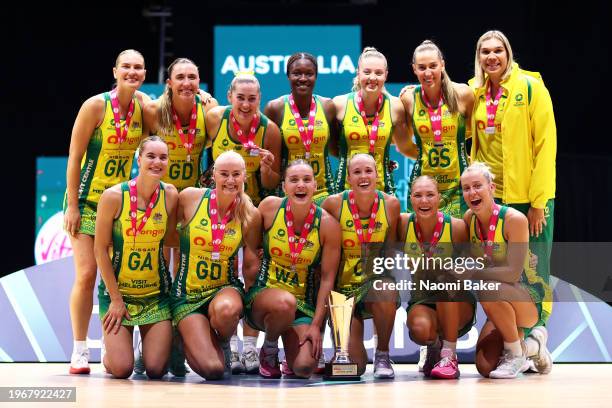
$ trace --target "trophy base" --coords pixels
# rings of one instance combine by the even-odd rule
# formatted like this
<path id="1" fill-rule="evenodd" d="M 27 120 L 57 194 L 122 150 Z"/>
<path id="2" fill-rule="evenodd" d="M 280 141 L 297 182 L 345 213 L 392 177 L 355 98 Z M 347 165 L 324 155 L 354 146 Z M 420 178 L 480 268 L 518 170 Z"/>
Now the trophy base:
<path id="1" fill-rule="evenodd" d="M 360 381 L 361 377 L 358 372 L 357 364 L 353 363 L 325 363 L 325 372 L 322 378 L 327 381 Z"/>

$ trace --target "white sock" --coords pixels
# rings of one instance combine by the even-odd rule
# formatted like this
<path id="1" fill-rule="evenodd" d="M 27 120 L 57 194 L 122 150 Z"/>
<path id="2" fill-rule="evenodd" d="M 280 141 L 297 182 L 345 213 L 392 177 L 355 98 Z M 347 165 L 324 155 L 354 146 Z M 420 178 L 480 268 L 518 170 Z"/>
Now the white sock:
<path id="1" fill-rule="evenodd" d="M 267 337 L 264 341 L 263 347 L 267 349 L 268 350 L 274 349 L 278 350 L 278 339 L 274 340 L 268 340 Z"/>
<path id="2" fill-rule="evenodd" d="M 372 337 L 373 345 L 374 349 L 377 349 L 378 343 L 378 338 L 377 334 L 374 334 Z"/>
<path id="3" fill-rule="evenodd" d="M 520 340 L 518 340 L 514 342 L 503 342 L 504 346 L 504 350 L 506 350 L 510 352 L 512 356 L 516 357 L 521 356 L 523 355 L 523 351 L 522 349 Z"/>
<path id="4" fill-rule="evenodd" d="M 76 353 L 80 354 L 88 350 L 87 344 L 86 340 L 80 341 L 76 341 L 75 339 L 73 347 L 73 353 Z"/>
<path id="5" fill-rule="evenodd" d="M 378 355 L 387 356 L 389 355 L 389 351 L 388 350 L 386 351 L 382 351 L 378 349 L 376 349 L 375 354 Z"/>
<path id="6" fill-rule="evenodd" d="M 230 340 L 230 350 L 233 352 L 238 352 L 238 336 L 233 334 Z"/>
<path id="7" fill-rule="evenodd" d="M 456 353 L 456 346 L 457 342 L 452 342 L 445 340 L 443 340 L 442 343 L 442 349 L 445 349 L 450 350 L 454 353 Z"/>
<path id="8" fill-rule="evenodd" d="M 526 350 L 526 355 L 529 357 L 537 355 L 539 351 L 540 346 L 538 341 L 531 337 L 527 337 L 525 340 Z"/>
<path id="9" fill-rule="evenodd" d="M 243 339 L 243 352 L 245 352 L 249 350 L 252 350 L 256 351 L 257 340 L 257 336 L 244 336 Z"/>

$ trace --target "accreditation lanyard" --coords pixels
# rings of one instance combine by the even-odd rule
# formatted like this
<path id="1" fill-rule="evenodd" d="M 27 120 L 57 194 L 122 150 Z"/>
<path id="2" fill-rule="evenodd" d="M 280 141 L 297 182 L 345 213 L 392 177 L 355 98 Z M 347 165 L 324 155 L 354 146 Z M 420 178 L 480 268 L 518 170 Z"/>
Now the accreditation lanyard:
<path id="1" fill-rule="evenodd" d="M 185 136 L 182 125 L 177 113 L 172 106 L 172 114 L 176 129 L 180 138 L 181 142 L 186 150 L 187 154 L 186 161 L 190 163 L 191 157 L 191 152 L 194 143 L 196 130 L 197 120 L 197 102 L 194 102 L 191 113 L 187 135 Z"/>
<path id="2" fill-rule="evenodd" d="M 295 271 L 298 258 L 306 242 L 306 240 L 311 229 L 316 210 L 314 203 L 311 203 L 308 215 L 305 220 L 301 231 L 299 241 L 296 237 L 294 226 L 294 218 L 291 209 L 291 205 L 289 200 L 287 200 L 285 215 L 285 220 L 287 228 L 290 251 L 291 262 L 292 264 L 291 269 Z"/>
<path id="3" fill-rule="evenodd" d="M 210 200 L 210 211 L 212 224 L 211 228 L 213 251 L 211 255 L 213 260 L 220 260 L 220 247 L 224 236 L 226 225 L 230 221 L 237 199 L 234 199 L 225 213 L 220 223 L 219 220 L 217 199 L 217 190 L 215 189 L 211 191 Z"/>
<path id="4" fill-rule="evenodd" d="M 438 211 L 436 217 L 437 215 L 437 220 L 432 237 L 431 241 L 426 243 L 423 239 L 423 234 L 417 219 L 415 222 L 416 233 L 419 244 L 423 252 L 426 257 L 432 257 L 435 248 L 439 241 L 444 223 L 444 216 L 442 212 Z"/>
<path id="5" fill-rule="evenodd" d="M 375 222 L 377 215 L 379 204 L 379 198 L 377 192 L 371 210 L 371 214 L 369 218 L 368 230 L 364 233 L 359 213 L 355 200 L 354 192 L 351 190 L 349 193 L 349 207 L 352 215 L 354 227 L 356 233 L 358 237 L 361 244 L 365 244 L 370 242 L 371 237 L 375 227 Z"/>
<path id="6" fill-rule="evenodd" d="M 138 211 L 137 204 L 138 197 L 137 192 L 137 181 L 138 177 L 137 177 L 129 181 L 130 208 L 131 228 L 133 235 L 135 244 L 136 236 L 143 229 L 151 214 L 153 207 L 154 207 L 160 192 L 160 185 L 158 184 L 154 192 L 151 197 L 150 201 L 145 210 L 145 213 L 141 220 L 141 221 L 137 228 L 137 215 Z"/>
<path id="7" fill-rule="evenodd" d="M 383 98 L 382 94 L 379 96 L 374 119 L 371 126 L 371 130 L 369 132 L 369 153 L 374 155 L 375 148 L 375 144 L 377 140 L 378 133 L 379 119 L 379 112 L 381 108 L 383 102 Z M 363 100 L 361 92 L 356 94 L 355 98 L 359 112 L 362 118 L 367 132 L 368 132 L 368 121 Z"/>
<path id="8" fill-rule="evenodd" d="M 120 108 L 116 90 L 110 91 L 110 97 L 114 121 L 115 123 L 115 129 L 117 136 L 117 144 L 121 144 L 126 140 L 128 131 L 130 126 L 135 108 L 135 102 L 133 97 L 131 101 L 126 115 L 125 124 L 123 128 L 121 128 Z"/>
<path id="9" fill-rule="evenodd" d="M 486 96 L 487 125 L 485 129 L 485 134 L 491 135 L 495 134 L 495 119 L 500 100 L 503 93 L 503 89 L 500 85 L 494 100 L 492 100 L 491 95 L 491 83 L 487 89 Z"/>
<path id="10" fill-rule="evenodd" d="M 421 90 L 421 96 L 424 102 L 428 109 L 429 116 L 432 129 L 434 137 L 434 147 L 443 147 L 442 138 L 442 107 L 444 102 L 443 95 L 441 94 L 436 108 L 434 109 L 428 99 L 422 87 Z"/>
<path id="11" fill-rule="evenodd" d="M 311 98 L 311 103 L 309 113 L 308 126 L 305 127 L 298 109 L 293 97 L 294 96 L 290 94 L 288 98 L 290 108 L 294 117 L 305 151 L 305 159 L 309 160 L 311 155 L 310 151 L 313 140 L 315 117 L 316 113 L 316 103 L 314 97 Z"/>
<path id="12" fill-rule="evenodd" d="M 260 119 L 256 113 L 253 117 L 249 130 L 249 134 L 245 137 L 244 133 L 234 115 L 232 111 L 230 111 L 230 120 L 233 126 L 237 136 L 239 140 L 244 147 L 251 156 L 259 156 L 259 150 L 258 146 L 254 142 L 256 133 L 259 126 Z"/>

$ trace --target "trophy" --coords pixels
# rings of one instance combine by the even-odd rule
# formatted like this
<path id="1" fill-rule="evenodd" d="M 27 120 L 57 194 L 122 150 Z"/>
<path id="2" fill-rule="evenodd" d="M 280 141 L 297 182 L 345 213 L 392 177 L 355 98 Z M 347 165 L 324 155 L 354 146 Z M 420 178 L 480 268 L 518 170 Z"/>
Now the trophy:
<path id="1" fill-rule="evenodd" d="M 358 374 L 358 369 L 357 364 L 351 361 L 348 351 L 348 344 L 350 333 L 350 328 L 353 311 L 354 302 L 354 298 L 347 299 L 345 295 L 332 291 L 328 298 L 328 305 L 330 312 L 330 325 L 334 342 L 335 354 L 331 361 L 325 365 L 325 373 L 323 377 L 326 380 L 358 381 L 362 378 Z"/>

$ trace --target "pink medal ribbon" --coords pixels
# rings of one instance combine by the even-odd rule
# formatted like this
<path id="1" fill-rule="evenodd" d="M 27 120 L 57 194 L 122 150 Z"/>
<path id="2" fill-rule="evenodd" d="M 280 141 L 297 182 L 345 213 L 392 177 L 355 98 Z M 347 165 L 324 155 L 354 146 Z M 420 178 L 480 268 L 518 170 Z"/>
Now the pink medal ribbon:
<path id="1" fill-rule="evenodd" d="M 436 108 L 434 109 L 428 99 L 422 87 L 421 90 L 421 95 L 422 99 L 426 106 L 427 106 L 431 125 L 434 137 L 434 147 L 443 147 L 442 136 L 442 108 L 444 101 L 442 94 L 441 94 Z"/>
<path id="2" fill-rule="evenodd" d="M 375 227 L 375 222 L 379 205 L 379 198 L 377 193 L 371 209 L 371 214 L 369 220 L 368 228 L 366 233 L 363 232 L 363 228 L 355 200 L 354 192 L 351 190 L 349 193 L 349 201 L 348 201 L 353 220 L 354 228 L 359 240 L 362 245 L 370 242 L 371 237 Z"/>
<path id="3" fill-rule="evenodd" d="M 491 135 L 495 134 L 495 119 L 500 99 L 503 93 L 503 88 L 500 86 L 494 100 L 491 99 L 491 85 L 487 88 L 486 97 L 487 125 L 485 129 L 485 134 Z"/>
<path id="4" fill-rule="evenodd" d="M 371 126 L 371 130 L 369 133 L 369 153 L 373 155 L 375 150 L 375 144 L 377 140 L 379 120 L 379 112 L 381 108 L 383 101 L 383 95 L 379 95 L 374 121 L 373 121 Z M 355 98 L 359 112 L 363 120 L 364 124 L 366 128 L 366 133 L 368 130 L 368 122 L 364 104 L 363 99 L 360 92 L 355 94 Z"/>
<path id="5" fill-rule="evenodd" d="M 220 247 L 224 236 L 226 225 L 231 219 L 233 210 L 236 204 L 236 199 L 234 200 L 226 211 L 220 223 L 219 220 L 217 199 L 217 190 L 215 189 L 211 191 L 210 200 L 210 212 L 212 224 L 211 228 L 213 251 L 211 255 L 212 260 L 220 260 Z"/>
<path id="6" fill-rule="evenodd" d="M 285 215 L 285 222 L 287 227 L 289 247 L 290 247 L 291 267 L 292 271 L 295 271 L 298 258 L 305 244 L 315 216 L 316 206 L 312 202 L 310 207 L 309 212 L 305 220 L 301 231 L 299 241 L 296 237 L 294 226 L 294 218 L 291 209 L 291 205 L 289 200 L 287 200 Z"/>
<path id="7" fill-rule="evenodd" d="M 137 203 L 137 182 L 138 176 L 134 179 L 130 180 L 128 184 L 129 188 L 130 202 L 130 208 L 131 228 L 134 238 L 134 244 L 136 239 L 136 235 L 143 229 L 150 216 L 159 195 L 160 189 L 160 185 L 157 186 L 154 192 L 151 197 L 150 201 L 145 210 L 145 213 L 140 223 L 137 228 L 137 216 L 138 212 Z"/>
<path id="8" fill-rule="evenodd" d="M 126 140 L 128 131 L 129 129 L 135 108 L 135 102 L 133 97 L 131 101 L 126 115 L 125 124 L 122 129 L 121 126 L 120 108 L 116 90 L 110 91 L 110 97 L 114 121 L 115 123 L 115 129 L 117 136 L 117 144 L 121 144 Z"/>
<path id="9" fill-rule="evenodd" d="M 182 143 L 187 152 L 186 161 L 190 163 L 191 157 L 191 152 L 195 139 L 196 128 L 197 122 L 197 104 L 194 100 L 194 102 L 191 113 L 187 137 L 185 137 L 181 122 L 173 106 L 172 109 L 172 113 L 173 119 L 175 123 L 175 127 Z"/>
<path id="10" fill-rule="evenodd" d="M 250 127 L 248 136 L 245 136 L 243 131 L 240 126 L 233 113 L 233 111 L 230 111 L 230 120 L 233 126 L 237 136 L 239 140 L 244 147 L 251 156 L 259 156 L 259 148 L 254 142 L 255 137 L 259 124 L 260 120 L 257 114 L 253 115 L 253 118 Z"/>
<path id="11" fill-rule="evenodd" d="M 296 105 L 294 100 L 293 95 L 290 94 L 288 98 L 289 102 L 289 105 L 297 125 L 300 136 L 304 146 L 305 152 L 304 158 L 309 161 L 311 155 L 310 151 L 313 140 L 315 117 L 316 113 L 316 103 L 314 97 L 312 97 L 311 102 L 309 113 L 308 125 L 309 126 L 305 127 L 298 109 Z"/>
<path id="12" fill-rule="evenodd" d="M 431 241 L 427 243 L 423 241 L 423 236 L 422 231 L 419 224 L 417 219 L 415 222 L 416 233 L 419 244 L 423 252 L 426 257 L 432 257 L 435 248 L 441 236 L 441 232 L 444 224 L 444 216 L 442 212 L 438 211 L 437 214 L 437 221 L 432 237 Z"/>
<path id="13" fill-rule="evenodd" d="M 496 204 L 493 207 L 493 211 L 489 221 L 489 225 L 487 231 L 487 236 L 485 242 L 484 235 L 480 222 L 476 219 L 478 224 L 477 233 L 485 252 L 484 257 L 490 261 L 494 260 L 492 254 L 495 235 L 497 224 L 499 218 L 500 206 Z"/>

